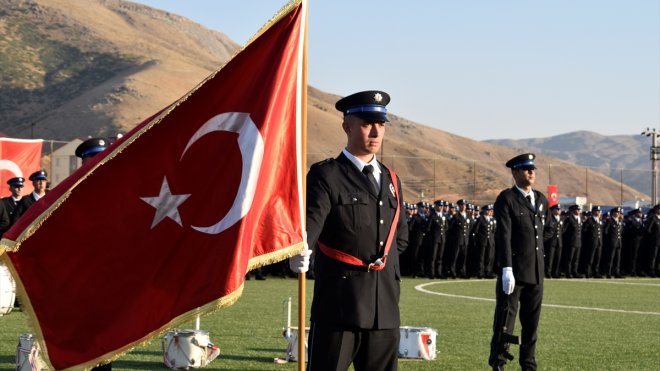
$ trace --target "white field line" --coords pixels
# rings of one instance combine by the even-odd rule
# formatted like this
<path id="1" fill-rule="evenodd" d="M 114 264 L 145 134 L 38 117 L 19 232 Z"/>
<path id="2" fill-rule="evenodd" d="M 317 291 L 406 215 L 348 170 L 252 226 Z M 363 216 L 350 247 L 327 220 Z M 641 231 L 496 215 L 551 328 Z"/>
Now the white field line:
<path id="1" fill-rule="evenodd" d="M 435 295 L 472 300 L 495 302 L 495 298 L 487 298 L 450 294 L 427 290 L 425 287 L 438 284 L 462 283 L 473 282 L 487 282 L 489 281 L 466 280 L 453 280 L 449 281 L 432 282 L 416 285 L 415 290 L 425 293 Z M 651 315 L 660 316 L 660 312 L 651 312 L 635 311 L 616 309 L 590 307 L 574 306 L 551 304 L 542 304 L 543 307 L 567 309 L 585 310 L 592 311 L 608 312 L 632 314 Z M 660 286 L 655 284 L 638 284 L 641 285 L 645 285 Z M 626 283 L 633 286 L 635 283 Z M 627 284 L 622 282 L 617 284 Z M 573 282 L 580 282 L 578 281 L 570 281 Z M 613 281 L 612 284 L 616 284 Z"/>

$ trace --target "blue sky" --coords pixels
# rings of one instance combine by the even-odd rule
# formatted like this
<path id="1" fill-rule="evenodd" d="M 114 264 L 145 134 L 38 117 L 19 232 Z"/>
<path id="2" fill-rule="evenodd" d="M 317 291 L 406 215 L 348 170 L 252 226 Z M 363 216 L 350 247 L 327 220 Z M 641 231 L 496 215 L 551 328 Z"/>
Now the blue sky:
<path id="1" fill-rule="evenodd" d="M 396 1 L 390 0 L 310 0 L 309 5 L 309 49 L 308 82 L 313 86 L 330 93 L 345 95 L 361 90 L 378 89 L 387 91 L 392 96 L 389 111 L 411 120 L 456 134 L 479 140 L 487 139 L 545 137 L 580 130 L 588 130 L 607 135 L 624 134 L 637 135 L 647 126 L 660 128 L 660 0 L 537 0 L 425 0 Z M 184 16 L 207 27 L 224 33 L 242 45 L 287 2 L 282 0 L 137 0 L 137 2 Z"/>

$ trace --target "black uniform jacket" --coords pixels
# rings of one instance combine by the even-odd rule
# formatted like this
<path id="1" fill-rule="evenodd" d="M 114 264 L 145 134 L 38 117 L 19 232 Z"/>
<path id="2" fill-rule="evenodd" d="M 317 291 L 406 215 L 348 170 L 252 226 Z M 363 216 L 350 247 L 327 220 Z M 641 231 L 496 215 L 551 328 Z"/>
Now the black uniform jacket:
<path id="1" fill-rule="evenodd" d="M 593 217 L 589 217 L 583 224 L 582 231 L 582 236 L 583 242 L 582 244 L 585 248 L 589 246 L 593 248 L 602 247 L 603 241 L 603 227 L 602 222 L 596 221 Z"/>
<path id="2" fill-rule="evenodd" d="M 546 221 L 545 229 L 544 234 L 544 246 L 547 248 L 555 247 L 556 248 L 562 248 L 562 240 L 563 226 L 564 222 L 562 219 L 556 220 L 554 216 L 550 215 Z"/>
<path id="3" fill-rule="evenodd" d="M 581 248 L 582 242 L 582 221 L 578 222 L 579 217 L 572 214 L 568 214 L 564 221 L 565 225 L 563 240 L 563 246 L 570 249 Z"/>
<path id="4" fill-rule="evenodd" d="M 311 316 L 312 322 L 343 327 L 366 329 L 391 329 L 400 327 L 399 306 L 400 282 L 399 255 L 407 246 L 408 231 L 403 206 L 402 191 L 399 179 L 396 180 L 399 188 L 399 220 L 393 221 L 397 204 L 393 191 L 392 180 L 386 167 L 380 162 L 382 172 L 380 196 L 376 194 L 368 180 L 346 156 L 342 154 L 337 158 L 325 160 L 312 166 L 307 176 L 307 201 L 306 208 L 307 238 L 309 246 L 315 246 L 317 241 L 358 258 L 369 264 L 381 256 L 392 223 L 396 230 L 385 268 L 379 271 L 367 272 L 365 268 L 356 267 L 329 258 L 319 248 L 315 249 L 314 266 L 315 280 Z"/>
<path id="5" fill-rule="evenodd" d="M 497 225 L 496 232 L 496 244 L 497 258 L 500 267 L 512 267 L 514 276 L 517 282 L 532 284 L 542 283 L 544 272 L 543 238 L 544 224 L 549 217 L 548 208 L 548 199 L 541 193 L 534 190 L 536 205 L 532 206 L 518 189 L 514 187 L 503 191 L 498 195 L 494 208 L 495 217 Z"/>
<path id="6" fill-rule="evenodd" d="M 13 225 L 27 210 L 30 207 L 37 201 L 34 196 L 34 193 L 32 193 L 28 196 L 25 196 L 21 198 L 17 204 L 11 217 L 11 224 Z"/>

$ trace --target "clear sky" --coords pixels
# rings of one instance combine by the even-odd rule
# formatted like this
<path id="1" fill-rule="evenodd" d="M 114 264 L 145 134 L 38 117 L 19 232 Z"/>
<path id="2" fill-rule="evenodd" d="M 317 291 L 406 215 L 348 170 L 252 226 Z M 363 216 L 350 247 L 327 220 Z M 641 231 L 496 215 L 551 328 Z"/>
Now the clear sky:
<path id="1" fill-rule="evenodd" d="M 345 95 L 362 90 L 377 89 L 387 91 L 392 97 L 390 112 L 420 123 L 478 140 L 490 139 L 544 137 L 580 130 L 594 131 L 605 135 L 638 134 L 647 126 L 660 128 L 660 0 L 407 0 L 309 0 L 309 31 L 308 80 L 310 85 L 330 93 Z M 207 27 L 224 33 L 237 43 L 243 44 L 285 4 L 285 0 L 135 0 L 140 3 L 184 16 Z"/>

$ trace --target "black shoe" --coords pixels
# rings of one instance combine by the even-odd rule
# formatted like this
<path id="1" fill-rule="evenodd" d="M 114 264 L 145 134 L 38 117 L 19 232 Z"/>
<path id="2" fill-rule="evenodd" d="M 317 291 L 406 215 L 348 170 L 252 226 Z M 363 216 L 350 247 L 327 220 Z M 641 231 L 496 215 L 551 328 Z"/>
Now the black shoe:
<path id="1" fill-rule="evenodd" d="M 266 280 L 265 276 L 261 275 L 258 275 L 254 278 L 257 280 Z"/>

